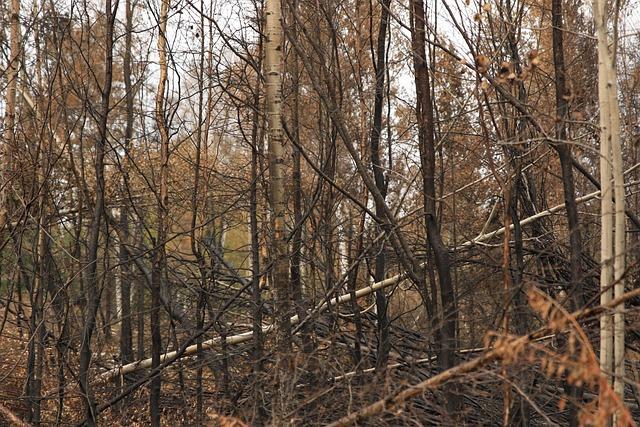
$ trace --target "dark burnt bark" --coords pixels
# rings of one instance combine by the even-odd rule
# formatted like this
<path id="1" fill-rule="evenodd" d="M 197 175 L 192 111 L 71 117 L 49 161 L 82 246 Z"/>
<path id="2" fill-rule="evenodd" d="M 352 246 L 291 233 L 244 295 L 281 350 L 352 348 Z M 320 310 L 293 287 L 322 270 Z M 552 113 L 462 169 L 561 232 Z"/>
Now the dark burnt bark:
<path id="1" fill-rule="evenodd" d="M 121 237 L 118 258 L 120 270 L 121 327 L 120 340 L 120 357 L 123 364 L 133 361 L 131 305 L 131 270 L 127 250 L 125 246 L 129 244 L 129 206 L 125 200 L 120 212 L 120 225 Z M 133 13 L 131 0 L 126 0 L 125 7 L 126 20 L 125 47 L 123 62 L 123 74 L 125 87 L 126 117 L 124 152 L 122 166 L 122 182 L 123 188 L 121 193 L 124 197 L 127 192 L 128 182 L 128 172 L 127 168 L 130 144 L 133 136 L 133 121 L 134 95 L 131 80 L 132 23 Z"/>
<path id="2" fill-rule="evenodd" d="M 388 177 L 385 177 L 381 156 L 380 143 L 382 128 L 382 113 L 384 102 L 385 81 L 387 64 L 386 45 L 387 28 L 389 23 L 389 12 L 390 0 L 382 0 L 380 19 L 376 48 L 375 68 L 376 78 L 373 123 L 370 136 L 371 164 L 376 186 L 382 196 L 382 201 L 376 201 L 376 215 L 383 216 L 385 208 L 382 204 L 387 195 L 388 183 Z M 376 366 L 376 372 L 380 374 L 385 373 L 391 346 L 389 332 L 390 325 L 387 311 L 388 301 L 384 291 L 380 290 L 375 293 L 376 304 L 378 343 Z M 375 260 L 374 281 L 378 282 L 384 279 L 386 270 L 386 254 L 383 242 L 381 247 L 377 252 Z"/>
<path id="3" fill-rule="evenodd" d="M 95 144 L 95 175 L 96 189 L 93 216 L 90 228 L 90 234 L 87 255 L 86 275 L 87 279 L 85 318 L 80 351 L 79 382 L 84 398 L 85 414 L 88 426 L 96 425 L 95 402 L 89 380 L 89 372 L 92 354 L 91 343 L 96 324 L 96 317 L 100 301 L 100 283 L 97 267 L 100 232 L 104 214 L 105 181 L 104 172 L 105 167 L 104 160 L 108 136 L 108 117 L 110 109 L 110 102 L 112 82 L 113 48 L 113 33 L 116 10 L 112 10 L 111 0 L 105 0 L 105 12 L 107 25 L 105 41 L 105 77 L 101 97 L 101 105 L 99 119 L 99 136 Z"/>
<path id="4" fill-rule="evenodd" d="M 572 165 L 573 161 L 570 147 L 567 139 L 568 137 L 566 120 L 569 112 L 569 105 L 567 101 L 567 92 L 563 44 L 563 17 L 562 0 L 552 0 L 552 22 L 553 30 L 552 37 L 555 80 L 556 118 L 556 147 L 561 165 L 563 190 L 569 231 L 570 263 L 571 267 L 571 284 L 569 292 L 574 309 L 578 309 L 584 305 L 583 277 L 582 266 L 582 242 L 577 204 L 575 198 L 575 189 Z M 567 384 L 564 388 L 572 398 L 569 407 L 569 418 L 572 426 L 578 426 L 577 415 L 578 408 L 573 402 L 582 398 L 583 389 Z"/>
<path id="5" fill-rule="evenodd" d="M 438 361 L 440 368 L 444 370 L 453 367 L 457 361 L 456 353 L 457 309 L 450 269 L 450 262 L 448 249 L 443 243 L 436 213 L 435 168 L 435 133 L 433 103 L 431 96 L 431 86 L 425 46 L 425 13 L 423 0 L 413 0 L 411 5 L 412 21 L 411 41 L 413 56 L 417 104 L 416 111 L 418 126 L 418 141 L 420 153 L 423 191 L 423 207 L 428 243 L 433 250 L 434 260 L 438 278 L 440 301 L 433 305 L 439 312 L 440 327 L 435 331 Z M 454 413 L 459 409 L 460 401 L 450 387 L 447 394 L 447 405 L 450 412 Z"/>

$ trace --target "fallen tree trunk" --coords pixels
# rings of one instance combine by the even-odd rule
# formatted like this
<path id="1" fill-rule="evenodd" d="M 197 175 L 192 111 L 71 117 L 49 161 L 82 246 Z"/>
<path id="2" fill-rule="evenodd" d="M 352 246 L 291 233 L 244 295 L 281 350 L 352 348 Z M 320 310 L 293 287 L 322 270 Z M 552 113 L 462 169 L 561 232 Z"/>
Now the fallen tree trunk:
<path id="1" fill-rule="evenodd" d="M 111 369 L 101 374 L 101 378 L 110 379 L 151 367 L 151 358 L 137 361 Z M 355 299 L 371 294 L 376 291 L 399 283 L 407 277 L 406 273 L 402 273 L 360 289 L 355 292 Z M 169 361 L 181 357 L 193 355 L 199 350 L 195 344 L 186 348 L 185 352 L 172 351 L 161 355 L 161 362 Z M 458 246 L 458 250 L 503 234 L 505 229 L 501 228 L 492 232 L 479 235 L 475 238 Z M 345 294 L 338 297 L 332 298 L 314 310 L 312 314 L 323 311 L 332 306 L 351 301 L 352 294 Z M 253 331 L 248 331 L 243 333 L 226 337 L 225 345 L 233 345 L 243 343 L 253 339 Z M 551 215 L 563 209 L 564 203 L 522 220 L 519 224 L 524 225 L 543 217 Z M 221 344 L 221 337 L 217 337 L 202 343 L 202 349 L 207 350 Z M 575 199 L 578 204 L 594 199 L 600 195 L 600 190 Z M 300 316 L 296 315 L 290 318 L 291 324 L 295 325 L 301 322 Z M 262 326 L 262 333 L 268 333 L 273 331 L 273 325 Z M 636 185 L 638 182 L 630 182 L 627 186 Z M 307 320 L 302 318 L 302 322 Z"/>
<path id="2" fill-rule="evenodd" d="M 480 356 L 438 374 L 419 383 L 394 393 L 344 417 L 329 425 L 328 427 L 342 427 L 352 425 L 382 412 L 399 408 L 406 401 L 423 393 L 428 390 L 432 390 L 450 381 L 469 373 L 474 372 L 492 362 L 500 359 L 505 353 L 505 349 L 493 349 Z M 582 320 L 595 317 L 622 304 L 626 301 L 640 296 L 640 287 L 612 300 L 608 303 L 597 307 L 579 310 L 571 314 L 570 317 L 577 320 Z M 555 331 L 550 327 L 545 327 L 526 335 L 522 336 L 513 341 L 512 346 L 517 347 L 540 338 Z"/>
<path id="3" fill-rule="evenodd" d="M 112 369 L 101 374 L 101 378 L 106 379 L 110 379 L 133 372 L 151 367 L 151 358 L 134 362 Z M 400 274 L 360 289 L 355 292 L 355 298 L 359 298 L 370 294 L 376 291 L 399 283 L 406 278 L 406 274 Z M 160 359 L 160 363 L 195 354 L 198 350 L 198 345 L 194 344 L 186 348 L 183 352 L 173 351 L 161 355 Z M 225 345 L 233 345 L 243 343 L 249 341 L 253 338 L 253 331 L 248 331 L 243 333 L 231 336 L 225 338 Z M 319 311 L 323 311 L 330 307 L 350 301 L 353 294 L 345 294 L 338 297 L 333 298 L 321 305 Z M 222 342 L 221 337 L 217 337 L 201 343 L 202 350 L 206 350 L 211 349 Z M 274 325 L 262 326 L 262 333 L 268 333 L 273 331 Z M 292 325 L 298 324 L 301 319 L 297 314 L 289 319 Z"/>
<path id="4" fill-rule="evenodd" d="M 473 239 L 472 239 L 457 246 L 456 249 L 460 249 L 474 245 L 474 244 L 483 242 L 497 236 L 501 236 L 505 232 L 505 228 L 503 227 L 488 233 L 481 234 Z M 549 216 L 564 209 L 565 205 L 564 203 L 538 213 L 520 221 L 521 226 L 528 224 L 544 217 Z M 580 197 L 576 198 L 576 203 L 578 204 L 597 198 L 602 192 L 599 190 Z M 629 187 L 638 184 L 638 181 L 634 181 L 626 184 L 625 187 Z M 508 228 L 512 230 L 514 226 L 512 225 Z"/>

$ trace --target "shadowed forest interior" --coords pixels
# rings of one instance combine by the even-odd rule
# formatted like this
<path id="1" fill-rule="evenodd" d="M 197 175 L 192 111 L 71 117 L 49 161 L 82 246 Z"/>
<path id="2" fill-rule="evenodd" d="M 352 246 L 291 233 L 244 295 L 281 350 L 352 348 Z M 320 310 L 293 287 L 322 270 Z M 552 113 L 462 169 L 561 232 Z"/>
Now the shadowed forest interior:
<path id="1" fill-rule="evenodd" d="M 371 425 L 634 426 L 640 418 L 640 5 L 636 0 L 68 0 L 1 0 L 0 9 L 0 426 L 242 426 Z"/>

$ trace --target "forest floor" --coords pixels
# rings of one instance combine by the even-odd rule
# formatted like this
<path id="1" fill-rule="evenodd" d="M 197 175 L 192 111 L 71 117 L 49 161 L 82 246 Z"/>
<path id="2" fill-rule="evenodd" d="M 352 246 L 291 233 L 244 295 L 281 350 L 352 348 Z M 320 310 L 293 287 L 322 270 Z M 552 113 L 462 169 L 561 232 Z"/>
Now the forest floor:
<path id="1" fill-rule="evenodd" d="M 0 345 L 0 427 L 16 425 L 11 419 L 12 415 L 21 420 L 27 420 L 29 410 L 29 403 L 25 395 L 29 338 L 28 325 L 24 323 L 19 327 L 9 315 L 2 331 L 2 341 Z M 196 369 L 180 369 L 180 365 L 196 364 L 197 360 L 188 358 L 176 364 L 179 369 L 167 369 L 163 375 L 161 406 L 163 425 L 192 425 L 196 410 L 195 375 Z M 100 417 L 99 425 L 107 425 L 111 427 L 126 426 L 145 426 L 149 424 L 148 402 L 149 398 L 148 388 L 143 386 L 137 389 L 124 399 L 126 408 L 117 404 L 103 412 Z M 54 340 L 48 340 L 45 345 L 43 369 L 45 381 L 42 385 L 41 416 L 44 425 L 55 425 L 58 418 L 58 359 Z M 81 421 L 84 411 L 81 395 L 75 378 L 78 370 L 78 356 L 77 345 L 72 344 L 68 353 L 65 371 L 65 404 L 59 417 L 60 425 L 74 425 Z M 224 416 L 219 413 L 224 407 L 229 408 L 232 398 L 228 393 L 224 395 L 215 389 L 215 381 L 210 369 L 203 369 L 203 394 L 204 406 L 210 425 L 217 425 L 238 427 L 244 425 L 234 418 Z M 118 354 L 118 331 L 114 330 L 111 339 L 99 343 L 100 351 L 94 353 L 94 368 L 101 370 L 114 364 L 114 355 Z M 98 404 L 104 403 L 114 397 L 121 390 L 112 383 L 99 383 L 94 383 L 94 390 Z"/>
<path id="2" fill-rule="evenodd" d="M 9 321 L 6 321 L 2 341 L 2 345 L 0 345 L 0 404 L 5 408 L 0 415 L 0 426 L 9 426 L 10 424 L 6 410 L 12 413 L 21 419 L 26 416 L 28 408 L 27 403 L 23 398 L 23 394 L 24 378 L 26 378 L 26 367 L 24 362 L 27 356 L 27 341 L 26 337 L 21 337 L 17 327 Z"/>

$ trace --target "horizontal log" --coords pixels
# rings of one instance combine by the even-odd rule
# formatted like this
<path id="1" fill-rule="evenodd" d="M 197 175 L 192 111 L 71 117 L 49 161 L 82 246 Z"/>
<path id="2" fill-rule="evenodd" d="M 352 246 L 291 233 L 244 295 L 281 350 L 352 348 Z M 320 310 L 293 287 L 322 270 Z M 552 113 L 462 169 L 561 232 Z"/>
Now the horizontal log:
<path id="1" fill-rule="evenodd" d="M 148 358 L 137 361 L 115 368 L 109 370 L 101 374 L 101 378 L 108 380 L 123 375 L 152 367 L 152 359 Z M 374 293 L 376 291 L 399 283 L 405 279 L 405 274 L 399 274 L 394 276 L 360 289 L 355 292 L 355 297 L 358 298 Z M 160 363 L 196 354 L 198 350 L 198 343 L 187 347 L 181 354 L 177 351 L 171 351 L 163 354 L 160 358 Z M 230 345 L 240 344 L 252 340 L 253 336 L 253 331 L 249 331 L 235 335 L 226 337 L 225 344 Z M 323 303 L 319 311 L 321 312 L 332 306 L 344 303 L 351 300 L 351 293 L 332 298 L 327 302 Z M 208 350 L 220 345 L 222 341 L 222 337 L 217 337 L 200 343 L 202 350 Z M 261 328 L 263 333 L 268 333 L 274 331 L 274 325 L 268 325 Z M 297 314 L 290 319 L 292 325 L 299 323 L 300 319 Z"/>

